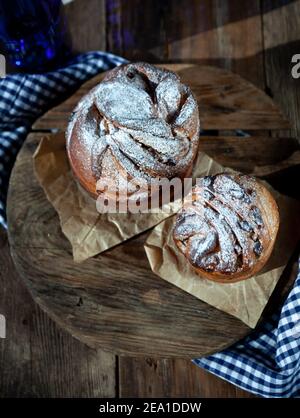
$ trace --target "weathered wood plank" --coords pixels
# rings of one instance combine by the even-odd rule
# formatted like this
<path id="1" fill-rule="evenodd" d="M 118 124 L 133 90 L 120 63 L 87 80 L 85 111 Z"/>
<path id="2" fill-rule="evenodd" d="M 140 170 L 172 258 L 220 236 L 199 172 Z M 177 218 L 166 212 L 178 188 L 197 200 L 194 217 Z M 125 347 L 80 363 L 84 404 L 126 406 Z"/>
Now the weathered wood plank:
<path id="1" fill-rule="evenodd" d="M 233 70 L 260 87 L 264 87 L 262 52 L 263 48 L 261 25 L 260 0 L 232 0 L 228 1 L 220 0 L 166 0 L 162 1 L 158 0 L 116 0 L 112 2 L 107 0 L 107 11 L 108 29 L 107 46 L 110 51 L 121 55 L 132 61 L 141 60 L 152 62 L 192 62 L 200 64 L 213 65 Z"/>
<path id="2" fill-rule="evenodd" d="M 114 397 L 116 380 L 115 371 L 116 359 L 114 355 L 91 349 L 85 345 L 75 340 L 67 333 L 58 328 L 56 324 L 35 304 L 16 271 L 11 258 L 6 233 L 0 228 L 0 313 L 5 315 L 7 323 L 7 338 L 0 341 L 0 363 L 1 367 L 0 380 L 0 398 L 11 397 Z"/>
<path id="3" fill-rule="evenodd" d="M 111 52 L 122 56 L 132 61 L 162 62 L 167 60 L 167 46 L 165 22 L 165 16 L 169 8 L 169 0 L 165 1 L 153 0 L 115 0 L 106 2 L 107 24 L 107 49 Z M 154 53 L 150 52 L 153 47 L 157 48 Z"/>
<path id="4" fill-rule="evenodd" d="M 230 167 L 247 174 L 264 177 L 281 171 L 290 167 L 295 167 L 300 164 L 300 147 L 296 138 L 284 137 L 252 136 L 247 137 L 229 136 L 205 136 L 200 138 L 200 150 L 202 150 L 226 167 Z M 288 185 L 284 185 L 285 180 L 283 178 L 283 189 Z"/>
<path id="5" fill-rule="evenodd" d="M 120 396 L 125 398 L 134 397 L 146 397 L 150 398 L 161 397 L 165 397 L 169 398 L 178 397 L 188 398 L 197 397 L 210 398 L 208 397 L 229 398 L 250 398 L 255 396 L 239 389 L 232 385 L 195 366 L 190 360 L 178 359 L 158 359 L 148 358 L 144 359 L 128 357 L 125 358 L 121 356 L 119 359 L 120 379 L 119 377 Z"/>
<path id="6" fill-rule="evenodd" d="M 182 1 L 169 1 L 169 7 L 166 16 L 166 36 L 168 43 L 168 60 L 180 62 L 188 61 L 199 64 L 214 65 L 237 73 L 264 90 L 264 76 L 262 54 L 263 46 L 261 24 L 260 0 L 229 0 L 205 0 L 200 2 L 196 0 L 184 0 Z"/>
<path id="7" fill-rule="evenodd" d="M 300 110 L 300 79 L 293 79 L 291 72 L 293 65 L 291 61 L 294 54 L 299 54 L 300 48 L 300 27 L 299 23 L 300 1 L 284 2 L 280 0 L 264 0 L 262 4 L 264 12 L 263 17 L 263 30 L 265 46 L 264 61 L 265 65 L 267 89 L 269 93 L 279 105 L 285 115 L 291 122 L 292 126 L 291 135 L 300 138 L 300 120 L 299 116 Z"/>
<path id="8" fill-rule="evenodd" d="M 74 1 L 65 5 L 64 9 L 69 26 L 74 52 L 84 52 L 96 50 L 106 50 L 106 25 L 105 4 L 105 0 L 86 0 L 84 1 Z"/>

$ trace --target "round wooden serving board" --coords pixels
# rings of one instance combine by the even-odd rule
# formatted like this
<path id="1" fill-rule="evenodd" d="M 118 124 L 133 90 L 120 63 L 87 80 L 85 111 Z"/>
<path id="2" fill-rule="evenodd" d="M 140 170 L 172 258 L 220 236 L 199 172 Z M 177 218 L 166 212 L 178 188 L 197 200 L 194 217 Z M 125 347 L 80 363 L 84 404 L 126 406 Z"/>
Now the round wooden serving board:
<path id="1" fill-rule="evenodd" d="M 65 129 L 71 112 L 80 98 L 103 78 L 103 74 L 87 82 L 69 99 L 47 113 L 34 124 L 36 132 L 29 135 L 18 157 L 11 177 L 8 201 L 9 238 L 13 257 L 17 268 L 36 302 L 62 327 L 89 346 L 128 355 L 193 357 L 205 355 L 223 349 L 248 334 L 250 329 L 239 320 L 216 309 L 175 287 L 153 274 L 148 263 L 143 246 L 147 232 L 78 265 L 73 262 L 71 246 L 61 231 L 58 217 L 35 178 L 32 157 L 38 143 L 45 133 L 37 130 Z M 178 72 L 184 82 L 191 87 L 199 101 L 201 124 L 204 129 L 233 130 L 237 129 L 258 130 L 286 129 L 290 126 L 269 97 L 241 78 L 229 72 L 215 68 L 190 65 L 164 65 Z M 202 136 L 201 149 L 225 165 L 259 175 L 269 175 L 280 167 L 285 168 L 300 161 L 296 141 L 290 138 L 269 138 L 267 131 L 264 135 L 241 138 L 234 136 Z"/>

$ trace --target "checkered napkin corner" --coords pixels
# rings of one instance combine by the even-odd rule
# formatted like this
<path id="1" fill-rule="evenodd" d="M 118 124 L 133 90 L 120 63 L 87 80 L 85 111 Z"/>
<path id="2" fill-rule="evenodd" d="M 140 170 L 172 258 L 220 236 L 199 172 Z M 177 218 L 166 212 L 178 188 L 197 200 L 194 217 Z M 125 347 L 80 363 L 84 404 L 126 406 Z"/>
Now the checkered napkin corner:
<path id="1" fill-rule="evenodd" d="M 219 353 L 203 358 L 193 360 L 195 364 L 204 368 L 216 375 L 244 389 L 265 397 L 300 397 L 300 272 L 294 286 L 283 306 L 267 321 L 262 324 L 259 328 L 241 342 Z"/>
<path id="2" fill-rule="evenodd" d="M 0 224 L 6 228 L 6 222 L 5 207 L 9 177 L 17 154 L 31 128 L 32 123 L 47 110 L 68 96 L 85 81 L 98 73 L 112 68 L 127 62 L 125 59 L 108 53 L 98 52 L 91 52 L 77 57 L 64 68 L 51 72 L 43 74 L 12 74 L 0 80 Z"/>

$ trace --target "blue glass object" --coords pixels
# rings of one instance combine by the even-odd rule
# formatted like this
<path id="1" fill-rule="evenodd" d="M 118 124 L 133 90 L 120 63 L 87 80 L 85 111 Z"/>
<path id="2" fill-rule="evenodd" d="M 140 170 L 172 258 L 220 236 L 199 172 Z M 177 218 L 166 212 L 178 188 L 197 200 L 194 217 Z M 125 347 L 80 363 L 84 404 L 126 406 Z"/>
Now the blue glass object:
<path id="1" fill-rule="evenodd" d="M 64 64 L 71 55 L 71 42 L 63 10 L 63 6 L 61 0 L 0 0 L 0 53 L 4 55 L 9 63 L 18 71 L 41 72 L 56 68 Z"/>

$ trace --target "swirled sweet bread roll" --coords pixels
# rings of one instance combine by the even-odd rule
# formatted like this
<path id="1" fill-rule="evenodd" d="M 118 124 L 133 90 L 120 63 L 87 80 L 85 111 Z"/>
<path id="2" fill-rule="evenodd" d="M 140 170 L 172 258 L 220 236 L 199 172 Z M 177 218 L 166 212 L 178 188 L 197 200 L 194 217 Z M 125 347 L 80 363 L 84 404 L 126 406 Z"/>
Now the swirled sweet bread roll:
<path id="1" fill-rule="evenodd" d="M 173 232 L 174 240 L 177 246 L 194 268 L 200 275 L 212 280 L 229 283 L 249 278 L 259 272 L 265 264 L 270 256 L 274 245 L 279 226 L 279 215 L 276 203 L 269 191 L 258 181 L 250 176 L 224 173 L 205 177 L 197 182 L 185 204 L 177 216 Z"/>
<path id="2" fill-rule="evenodd" d="M 118 67 L 110 71 L 100 84 L 93 89 L 80 101 L 71 118 L 67 133 L 67 150 L 70 163 L 75 176 L 81 184 L 92 196 L 97 197 L 96 182 L 104 177 L 118 182 L 120 190 L 124 180 L 140 179 L 150 184 L 152 179 L 186 177 L 191 173 L 192 165 L 197 151 L 199 134 L 199 117 L 197 103 L 189 87 L 181 83 L 179 77 L 173 72 L 144 63 L 137 63 Z"/>

